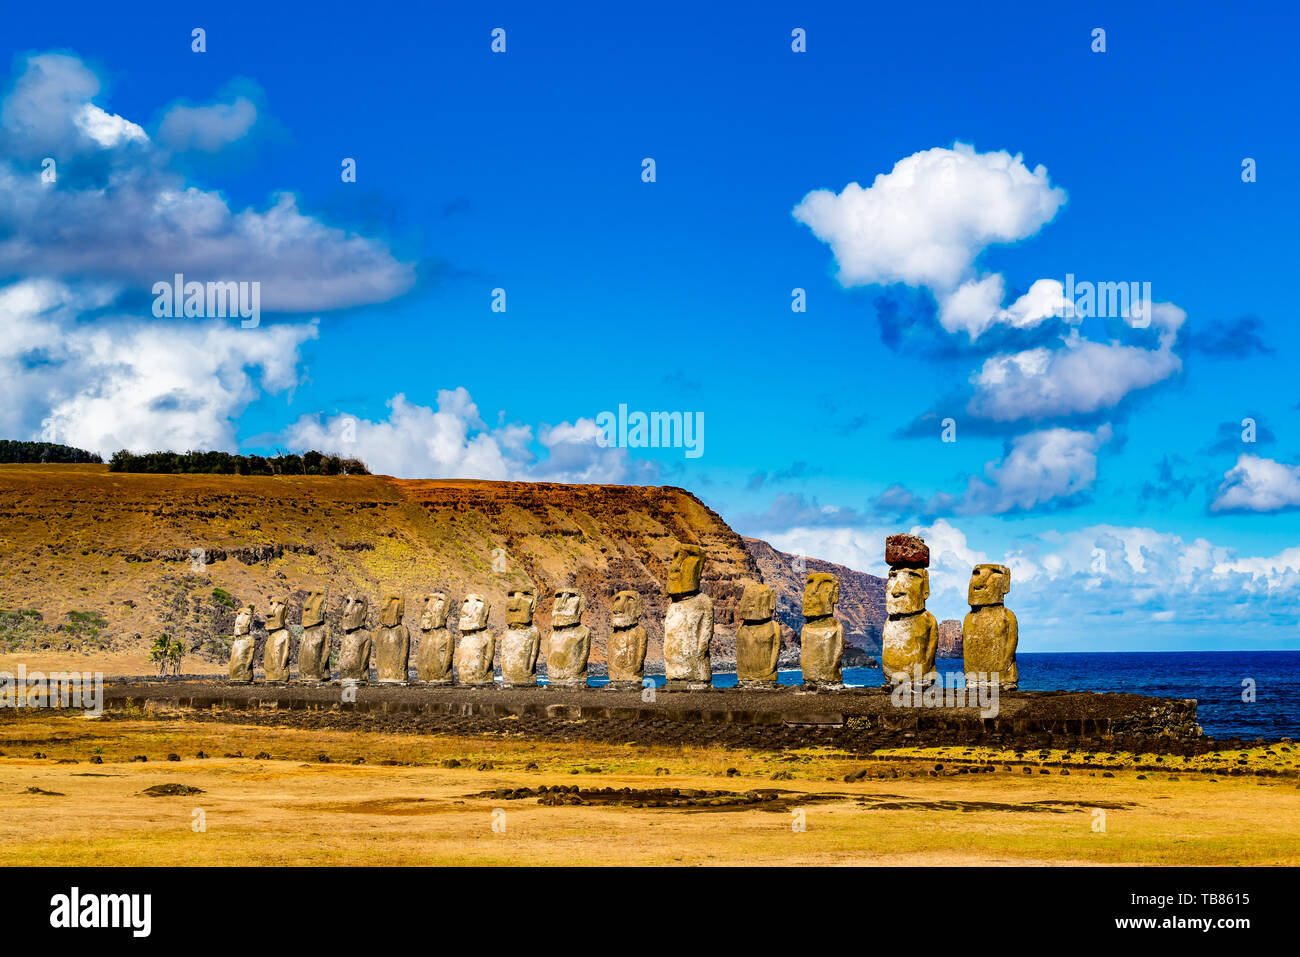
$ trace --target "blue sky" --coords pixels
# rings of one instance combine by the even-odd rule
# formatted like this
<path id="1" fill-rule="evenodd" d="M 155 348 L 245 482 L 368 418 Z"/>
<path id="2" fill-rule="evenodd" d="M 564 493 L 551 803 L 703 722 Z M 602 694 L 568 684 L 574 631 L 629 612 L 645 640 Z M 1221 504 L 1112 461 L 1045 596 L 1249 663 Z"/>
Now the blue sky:
<path id="1" fill-rule="evenodd" d="M 93 5 L 12 9 L 3 45 L 12 68 L 0 117 L 0 320 L 8 324 L 2 431 L 90 447 L 341 448 L 392 474 L 677 484 L 694 491 L 742 533 L 879 574 L 886 532 L 920 529 L 936 551 L 932 611 L 960 618 L 971 562 L 1007 561 L 1025 650 L 1300 647 L 1300 452 L 1291 289 L 1297 218 L 1295 13 L 1231 13 L 1197 5 L 973 8 L 752 5 L 726 12 L 670 3 L 632 11 L 499 5 L 478 13 L 327 3 L 298 9 L 225 2 L 178 11 L 168 4 L 136 4 L 130 17 Z M 1021 296 L 1071 273 L 1081 280 L 1150 282 L 1157 320 L 1145 330 L 1114 316 L 1071 323 L 1026 314 Z M 155 319 L 150 287 L 180 270 L 190 279 L 260 282 L 264 309 L 255 330 L 224 319 Z M 702 414 L 704 451 L 601 448 L 592 422 L 617 407 Z M 38 182 L 44 158 L 57 160 L 57 182 Z M 343 158 L 357 160 L 357 182 L 341 181 Z M 807 312 L 791 312 L 792 289 L 806 290 Z M 191 51 L 192 28 L 205 29 L 207 52 Z M 791 51 L 792 29 L 806 30 L 807 52 Z M 489 49 L 496 27 L 506 29 L 506 53 Z M 954 418 L 957 441 L 940 441 L 944 417 Z M 1246 157 L 1257 161 L 1257 181 L 1241 181 Z M 1094 28 L 1106 30 L 1106 52 L 1092 52 Z M 1241 441 L 1244 418 L 1256 421 L 1255 443 Z M 506 312 L 490 309 L 495 288 L 506 290 Z M 656 182 L 642 181 L 644 158 L 655 159 Z M 800 204 L 822 189 L 818 215 Z M 997 300 L 961 298 L 999 286 Z"/>

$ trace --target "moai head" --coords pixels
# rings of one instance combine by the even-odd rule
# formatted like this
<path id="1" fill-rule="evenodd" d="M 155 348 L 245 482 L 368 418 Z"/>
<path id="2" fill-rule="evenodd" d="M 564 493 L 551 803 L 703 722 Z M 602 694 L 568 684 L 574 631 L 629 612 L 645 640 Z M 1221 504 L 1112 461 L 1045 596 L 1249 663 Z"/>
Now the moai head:
<path id="1" fill-rule="evenodd" d="M 638 624 L 643 610 L 642 596 L 638 592 L 630 590 L 616 592 L 613 598 L 611 609 L 611 626 L 617 628 L 630 628 Z"/>
<path id="2" fill-rule="evenodd" d="M 1002 603 L 1009 590 L 1011 577 L 1009 567 L 998 564 L 979 564 L 974 567 L 968 587 L 968 602 L 973 607 L 998 604 Z"/>
<path id="3" fill-rule="evenodd" d="M 267 615 L 266 626 L 266 631 L 274 631 L 286 628 L 287 607 L 283 599 L 269 598 L 270 610 Z"/>
<path id="4" fill-rule="evenodd" d="M 507 603 L 507 625 L 532 625 L 536 601 L 536 590 L 530 586 L 526 586 L 509 591 Z"/>
<path id="5" fill-rule="evenodd" d="M 885 589 L 886 609 L 887 614 L 894 615 L 913 614 L 924 610 L 926 600 L 930 595 L 928 570 L 923 568 L 897 567 L 890 569 Z"/>
<path id="6" fill-rule="evenodd" d="M 803 618 L 810 619 L 832 615 L 839 598 L 839 581 L 836 576 L 826 573 L 808 573 L 803 602 Z"/>
<path id="7" fill-rule="evenodd" d="M 471 593 L 466 595 L 461 607 L 459 622 L 459 630 L 463 633 L 482 630 L 487 627 L 490 610 L 490 604 L 482 595 Z"/>
<path id="8" fill-rule="evenodd" d="M 368 599 L 363 595 L 348 595 L 343 616 L 343 627 L 345 631 L 353 631 L 365 627 L 367 623 L 368 613 Z"/>
<path id="9" fill-rule="evenodd" d="M 401 624 L 405 611 L 404 598 L 400 595 L 389 593 L 383 599 L 380 614 L 380 622 L 382 627 L 395 627 Z"/>
<path id="10" fill-rule="evenodd" d="M 323 589 L 311 589 L 304 599 L 302 607 L 302 619 L 301 623 L 304 628 L 322 624 L 325 620 L 325 593 Z"/>
<path id="11" fill-rule="evenodd" d="M 241 607 L 236 616 L 234 632 L 236 636 L 241 636 L 248 635 L 251 630 L 252 621 L 254 616 L 254 606 L 250 604 Z"/>
<path id="12" fill-rule="evenodd" d="M 670 596 L 688 595 L 699 591 L 702 572 L 703 550 L 699 545 L 679 544 L 670 563 L 667 581 L 667 591 Z"/>
<path id="13" fill-rule="evenodd" d="M 420 626 L 422 630 L 432 630 L 446 627 L 449 614 L 449 601 L 447 596 L 439 591 L 424 596 L 424 603 Z"/>
<path id="14" fill-rule="evenodd" d="M 562 588 L 556 590 L 553 605 L 551 623 L 552 627 L 566 627 L 579 624 L 585 605 L 584 595 L 579 590 L 572 588 Z"/>
<path id="15" fill-rule="evenodd" d="M 775 594 L 773 588 L 767 585 L 759 583 L 749 583 L 744 589 L 737 611 L 737 618 L 747 622 L 764 622 L 769 620 L 773 617 L 775 610 Z"/>

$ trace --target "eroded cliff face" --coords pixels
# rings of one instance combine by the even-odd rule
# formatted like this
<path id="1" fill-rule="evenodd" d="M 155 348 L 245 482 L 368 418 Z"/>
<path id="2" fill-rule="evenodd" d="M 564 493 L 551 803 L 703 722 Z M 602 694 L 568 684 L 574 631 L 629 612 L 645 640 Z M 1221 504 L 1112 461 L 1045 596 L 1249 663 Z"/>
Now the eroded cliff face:
<path id="1" fill-rule="evenodd" d="M 835 615 L 845 627 L 845 642 L 876 656 L 881 648 L 881 636 L 886 615 L 884 608 L 884 579 L 837 564 L 812 558 L 805 558 L 806 573 L 820 572 L 833 574 L 840 579 L 840 598 Z M 743 537 L 743 542 L 757 564 L 765 582 L 775 588 L 777 595 L 777 619 L 783 624 L 783 636 L 787 629 L 796 637 L 803 623 L 802 603 L 806 574 L 797 570 L 796 556 L 778 550 L 765 541 Z"/>
<path id="2" fill-rule="evenodd" d="M 285 477 L 121 474 L 93 465 L 0 466 L 0 614 L 0 642 L 10 637 L 32 650 L 101 652 L 144 647 L 160 632 L 169 632 L 214 657 L 222 653 L 214 639 L 232 634 L 235 607 L 249 602 L 257 607 L 255 632 L 261 633 L 269 595 L 286 598 L 295 639 L 303 598 L 311 587 L 327 588 L 326 614 L 332 635 L 340 636 L 342 606 L 349 591 L 365 593 L 376 608 L 384 589 L 395 588 L 407 597 L 405 623 L 417 642 L 422 592 L 444 590 L 457 610 L 466 592 L 479 592 L 491 601 L 490 627 L 504 632 L 506 594 L 512 588 L 530 584 L 538 590 L 536 623 L 546 637 L 555 587 L 570 585 L 583 589 L 589 601 L 584 621 L 593 632 L 592 661 L 604 661 L 612 595 L 625 588 L 642 593 L 650 670 L 661 666 L 666 570 L 678 542 L 699 544 L 707 553 L 702 589 L 715 603 L 715 655 L 721 663 L 734 659 L 734 613 L 745 582 L 762 578 L 742 539 L 696 497 L 679 488 L 494 482 L 399 480 L 383 476 Z"/>

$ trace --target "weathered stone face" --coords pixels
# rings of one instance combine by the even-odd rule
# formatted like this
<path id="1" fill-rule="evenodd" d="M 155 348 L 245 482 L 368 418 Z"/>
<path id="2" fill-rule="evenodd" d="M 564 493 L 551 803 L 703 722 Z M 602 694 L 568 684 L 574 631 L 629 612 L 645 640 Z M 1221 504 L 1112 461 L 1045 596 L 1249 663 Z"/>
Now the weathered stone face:
<path id="1" fill-rule="evenodd" d="M 1018 638 L 1018 623 L 1014 614 L 1003 605 L 987 605 L 973 608 L 963 621 L 963 658 L 965 672 L 990 676 L 997 674 L 1000 686 L 1009 691 L 1018 685 L 1018 668 L 1015 655 Z"/>
<path id="2" fill-rule="evenodd" d="M 405 613 L 405 605 L 403 596 L 389 593 L 384 597 L 380 614 L 380 625 L 385 628 L 392 628 L 401 624 Z"/>
<path id="3" fill-rule="evenodd" d="M 254 606 L 250 604 L 242 607 L 236 616 L 234 631 L 235 636 L 241 636 L 250 634 L 252 622 L 254 615 Z"/>
<path id="4" fill-rule="evenodd" d="M 462 633 L 478 631 L 487 628 L 490 610 L 490 603 L 482 596 L 475 593 L 469 593 L 466 597 L 461 607 L 459 622 L 459 628 Z"/>
<path id="5" fill-rule="evenodd" d="M 325 623 L 325 593 L 323 589 L 311 589 L 304 599 L 302 607 L 302 619 L 301 624 L 306 628 Z"/>
<path id="6" fill-rule="evenodd" d="M 371 659 L 373 650 L 373 641 L 370 631 L 362 626 L 346 631 L 341 642 L 339 661 L 340 680 L 354 681 L 362 684 L 369 680 Z"/>
<path id="7" fill-rule="evenodd" d="M 368 615 L 368 601 L 365 595 L 348 595 L 343 617 L 343 627 L 345 632 L 366 627 Z"/>
<path id="8" fill-rule="evenodd" d="M 804 685 L 814 685 L 837 686 L 842 684 L 843 625 L 834 617 L 821 617 L 807 622 L 801 630 L 801 668 Z"/>
<path id="9" fill-rule="evenodd" d="M 416 665 L 419 678 L 423 682 L 442 683 L 449 683 L 453 677 L 454 638 L 446 626 L 446 604 L 444 595 L 442 618 L 443 626 L 424 628 L 423 622 L 432 618 L 427 612 L 422 619 L 422 629 L 416 656 Z"/>
<path id="10" fill-rule="evenodd" d="M 997 604 L 1002 603 L 1010 588 L 1010 571 L 1007 566 L 998 564 L 979 564 L 974 567 L 968 588 L 968 603 L 973 607 Z"/>
<path id="11" fill-rule="evenodd" d="M 590 650 L 590 632 L 586 626 L 577 623 L 553 628 L 550 634 L 546 659 L 548 682 L 553 685 L 586 683 Z"/>
<path id="12" fill-rule="evenodd" d="M 232 644 L 229 671 L 229 680 L 238 683 L 250 683 L 253 679 L 254 643 L 253 636 L 246 630 L 243 634 L 237 634 Z M 245 607 L 251 610 L 251 606 Z"/>
<path id="13" fill-rule="evenodd" d="M 508 593 L 507 606 L 507 625 L 532 625 L 536 600 L 536 592 L 534 588 L 526 587 L 512 590 Z"/>
<path id="14" fill-rule="evenodd" d="M 963 658 L 962 625 L 961 620 L 949 619 L 940 622 L 938 630 L 939 640 L 936 658 Z"/>
<path id="15" fill-rule="evenodd" d="M 420 623 L 421 630 L 443 629 L 447 627 L 450 603 L 447 595 L 441 592 L 434 592 L 424 596 L 423 612 Z"/>
<path id="16" fill-rule="evenodd" d="M 839 581 L 836 576 L 826 573 L 809 573 L 806 581 L 803 605 L 803 617 L 810 619 L 833 615 L 835 606 L 839 599 Z"/>
<path id="17" fill-rule="evenodd" d="M 540 646 L 540 632 L 531 622 L 531 607 L 529 613 L 530 622 L 526 624 L 512 624 L 507 630 L 501 641 L 501 668 L 503 683 L 513 686 L 528 686 L 535 685 L 537 681 L 537 662 Z"/>
<path id="18" fill-rule="evenodd" d="M 267 682 L 288 682 L 290 675 L 291 640 L 287 629 L 283 626 L 269 631 L 264 647 L 263 667 Z M 283 619 L 284 608 L 281 602 L 281 622 Z"/>
<path id="19" fill-rule="evenodd" d="M 306 625 L 299 645 L 298 658 L 298 670 L 300 680 L 316 682 L 329 680 L 329 665 L 330 643 L 327 627 L 323 622 L 318 624 Z"/>
<path id="20" fill-rule="evenodd" d="M 611 610 L 611 624 L 613 628 L 630 628 L 638 624 L 643 611 L 643 598 L 637 591 L 624 590 L 615 594 L 612 601 Z"/>
<path id="21" fill-rule="evenodd" d="M 767 621 L 757 622 L 746 621 L 735 630 L 737 678 L 741 686 L 750 687 L 763 685 L 774 686 L 777 681 L 777 668 L 781 645 L 781 626 L 769 617 Z"/>
<path id="22" fill-rule="evenodd" d="M 921 537 L 908 534 L 897 534 L 886 537 L 886 564 L 893 567 L 927 568 L 930 561 L 929 548 Z"/>
<path id="23" fill-rule="evenodd" d="M 389 684 L 396 683 L 405 684 L 409 679 L 409 661 L 410 639 L 409 630 L 400 621 L 400 613 L 390 611 L 389 604 L 386 600 L 385 611 L 390 619 L 396 617 L 397 624 L 381 626 L 375 637 L 375 651 L 377 675 L 379 682 Z M 401 600 L 397 598 L 397 604 L 401 605 Z"/>
<path id="24" fill-rule="evenodd" d="M 924 610 L 926 600 L 929 596 L 928 569 L 892 568 L 889 573 L 885 589 L 886 611 L 888 615 L 902 615 L 913 614 Z"/>
<path id="25" fill-rule="evenodd" d="M 608 678 L 612 684 L 640 684 L 644 674 L 644 663 L 647 647 L 647 635 L 644 626 L 635 624 L 630 627 L 616 627 L 610 632 L 607 648 L 607 660 Z"/>
<path id="26" fill-rule="evenodd" d="M 668 608 L 664 624 L 665 675 L 668 680 L 704 684 L 711 684 L 711 664 L 710 651 L 714 628 L 712 601 L 706 595 L 697 594 L 691 597 L 673 601 Z"/>
<path id="27" fill-rule="evenodd" d="M 566 588 L 557 590 L 554 597 L 551 623 L 554 628 L 573 626 L 580 623 L 581 616 L 585 608 L 585 599 L 581 592 L 575 589 Z"/>
<path id="28" fill-rule="evenodd" d="M 775 612 L 775 590 L 767 585 L 759 583 L 752 583 L 746 585 L 737 609 L 737 617 L 746 622 L 765 622 L 771 620 Z"/>
<path id="29" fill-rule="evenodd" d="M 270 600 L 270 610 L 267 615 L 266 626 L 267 631 L 270 632 L 286 628 L 286 623 L 287 607 L 284 601 L 278 598 Z"/>
<path id="30" fill-rule="evenodd" d="M 933 673 L 938 640 L 938 626 L 934 617 L 928 610 L 917 614 L 908 614 L 888 618 L 883 628 L 882 639 L 882 666 L 886 679 L 893 683 L 909 682 L 915 684 L 921 679 L 920 684 Z"/>
<path id="31" fill-rule="evenodd" d="M 466 632 L 462 627 L 462 634 L 455 650 L 456 679 L 459 684 L 472 685 L 493 685 L 493 668 L 496 646 L 495 636 L 485 627 Z M 482 620 L 486 626 L 486 611 L 482 615 Z"/>
<path id="32" fill-rule="evenodd" d="M 702 574 L 703 550 L 699 545 L 679 544 L 670 563 L 667 580 L 667 591 L 670 596 L 687 595 L 699 591 Z"/>

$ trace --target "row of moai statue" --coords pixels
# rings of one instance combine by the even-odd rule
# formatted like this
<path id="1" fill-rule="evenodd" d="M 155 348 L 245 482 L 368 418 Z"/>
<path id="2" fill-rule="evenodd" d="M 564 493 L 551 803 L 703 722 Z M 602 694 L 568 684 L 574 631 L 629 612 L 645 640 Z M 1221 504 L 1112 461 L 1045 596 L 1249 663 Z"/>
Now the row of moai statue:
<path id="1" fill-rule="evenodd" d="M 924 605 L 929 596 L 929 549 L 923 539 L 913 535 L 890 535 L 886 541 L 886 563 L 890 569 L 886 585 L 886 620 L 882 637 L 882 667 L 888 684 L 928 685 L 936 679 L 935 658 L 938 641 L 938 624 Z M 1010 569 L 1001 564 L 979 564 L 974 567 L 968 588 L 968 599 L 971 609 L 963 621 L 963 667 L 968 680 L 983 684 L 997 683 L 1002 691 L 1018 688 L 1018 671 L 1015 655 L 1018 642 L 1018 626 L 1015 614 L 1005 607 L 1004 600 L 1010 588 Z"/>
<path id="2" fill-rule="evenodd" d="M 451 600 L 442 591 L 425 595 L 415 665 L 419 682 L 434 685 L 492 686 L 499 644 L 502 684 L 508 688 L 537 685 L 541 635 L 533 621 L 538 594 L 532 587 L 520 587 L 507 593 L 507 630 L 500 638 L 488 628 L 490 605 L 483 595 L 468 593 L 460 609 L 458 642 L 448 627 Z M 888 684 L 933 682 L 939 627 L 924 603 L 929 596 L 929 547 L 917 536 L 895 534 L 887 539 L 886 621 L 882 641 L 882 667 Z M 679 545 L 669 566 L 667 588 L 670 603 L 664 621 L 665 680 L 668 690 L 699 690 L 712 685 L 713 605 L 701 589 L 704 555 L 700 546 Z M 996 677 L 1003 688 L 1014 689 L 1018 680 L 1015 661 L 1018 623 L 1003 603 L 1011 578 L 1006 565 L 976 565 L 968 595 L 972 608 L 963 625 L 966 672 Z M 345 607 L 339 661 L 340 681 L 368 682 L 372 656 L 380 684 L 408 684 L 411 637 L 404 623 L 405 599 L 390 593 L 381 604 L 379 630 L 367 629 L 368 603 L 365 596 L 349 595 Z M 843 625 L 835 616 L 841 585 L 834 574 L 808 573 L 803 598 L 800 663 L 806 691 L 842 689 Z M 775 619 L 776 597 L 772 586 L 750 582 L 744 589 L 737 611 L 736 662 L 738 685 L 751 689 L 776 688 L 782 630 Z M 555 688 L 587 686 L 592 633 L 581 623 L 586 601 L 579 590 L 567 587 L 555 591 L 546 658 L 548 684 Z M 647 644 L 641 594 L 622 590 L 613 596 L 607 652 L 608 686 L 617 690 L 642 687 Z M 325 593 L 317 588 L 304 599 L 298 661 L 300 682 L 321 683 L 330 681 L 330 642 L 325 623 Z M 268 684 L 289 681 L 291 648 L 284 601 L 272 600 L 262 661 Z M 230 666 L 231 683 L 253 681 L 252 605 L 237 614 Z"/>

